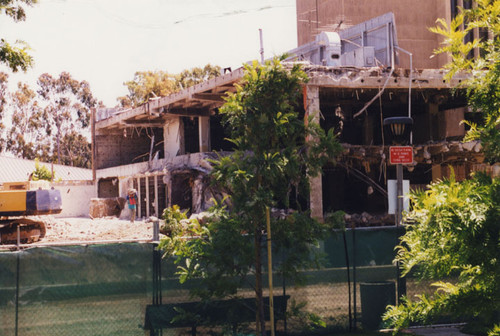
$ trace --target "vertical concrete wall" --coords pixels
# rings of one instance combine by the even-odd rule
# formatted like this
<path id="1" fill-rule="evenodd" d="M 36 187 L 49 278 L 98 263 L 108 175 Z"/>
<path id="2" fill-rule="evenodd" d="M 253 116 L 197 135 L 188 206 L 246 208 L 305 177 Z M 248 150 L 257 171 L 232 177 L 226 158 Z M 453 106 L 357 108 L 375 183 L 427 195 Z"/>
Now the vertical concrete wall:
<path id="1" fill-rule="evenodd" d="M 200 152 L 206 152 L 210 151 L 210 117 L 199 117 L 199 144 Z"/>
<path id="2" fill-rule="evenodd" d="M 322 183 L 322 179 L 321 175 L 310 178 L 310 204 L 311 216 L 321 221 L 323 220 L 323 204 Z M 315 86 L 306 86 L 306 104 L 305 108 L 306 112 L 306 117 L 312 117 L 311 123 L 312 122 L 319 124 L 320 120 L 319 116 L 320 114 L 320 110 L 319 87 Z M 313 139 L 308 139 L 308 141 L 316 141 Z"/>
<path id="3" fill-rule="evenodd" d="M 89 217 L 90 202 L 91 198 L 97 197 L 97 190 L 95 185 L 91 184 L 55 184 L 53 188 L 60 190 L 62 199 L 62 212 L 55 216 L 60 217 Z"/>
<path id="4" fill-rule="evenodd" d="M 443 55 L 431 58 L 434 50 L 438 48 L 442 39 L 437 35 L 430 32 L 428 28 L 436 25 L 437 18 L 445 18 L 448 23 L 451 19 L 451 6 L 449 0 L 386 0 L 382 1 L 366 0 L 296 0 L 298 45 L 299 46 L 312 41 L 320 31 L 333 31 L 357 24 L 388 12 L 394 12 L 399 46 L 413 54 L 413 68 L 441 68 L 447 61 L 447 56 Z M 409 57 L 400 52 L 400 67 L 409 68 Z"/>
<path id="5" fill-rule="evenodd" d="M 128 128 L 125 130 L 115 130 L 111 131 L 101 130 L 96 136 L 95 146 L 96 150 L 96 169 L 100 169 L 117 166 L 130 164 L 135 162 L 148 161 L 151 148 L 151 140 L 154 135 L 154 140 L 153 155 L 158 151 L 163 151 L 163 147 L 158 145 L 164 140 L 163 135 L 163 129 L 159 128 L 150 129 L 138 128 Z"/>
<path id="6" fill-rule="evenodd" d="M 164 127 L 164 145 L 165 159 L 171 159 L 180 154 L 181 150 L 181 142 L 182 132 L 180 118 L 178 117 L 170 118 Z"/>

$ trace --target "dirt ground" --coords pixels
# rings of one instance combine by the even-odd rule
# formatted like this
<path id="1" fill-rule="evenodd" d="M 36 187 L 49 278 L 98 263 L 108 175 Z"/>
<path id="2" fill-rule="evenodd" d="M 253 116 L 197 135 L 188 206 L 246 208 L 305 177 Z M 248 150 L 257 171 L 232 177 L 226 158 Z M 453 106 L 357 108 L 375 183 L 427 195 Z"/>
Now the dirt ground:
<path id="1" fill-rule="evenodd" d="M 63 218 L 51 216 L 40 216 L 36 219 L 43 221 L 46 227 L 46 235 L 39 243 L 83 241 L 123 240 L 150 240 L 153 236 L 153 221 L 136 220 L 133 224 L 128 220 L 111 217 L 97 218 L 93 219 L 86 217 Z"/>

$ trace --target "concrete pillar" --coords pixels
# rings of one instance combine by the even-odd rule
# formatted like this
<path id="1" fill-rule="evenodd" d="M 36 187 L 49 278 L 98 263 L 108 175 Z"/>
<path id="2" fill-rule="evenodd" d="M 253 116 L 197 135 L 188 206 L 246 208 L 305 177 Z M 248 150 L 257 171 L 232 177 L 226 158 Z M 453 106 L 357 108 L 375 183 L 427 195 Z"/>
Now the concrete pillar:
<path id="1" fill-rule="evenodd" d="M 202 152 L 206 152 L 210 151 L 210 117 L 206 116 L 200 116 L 202 117 L 198 117 L 199 131 L 199 151 Z"/>
<path id="2" fill-rule="evenodd" d="M 193 186 L 192 189 L 192 213 L 197 213 L 201 212 L 202 208 L 203 200 L 203 191 L 204 187 L 203 180 L 203 175 L 199 174 L 194 180 Z"/>
<path id="3" fill-rule="evenodd" d="M 181 138 L 182 136 L 181 131 L 182 131 L 181 127 L 182 123 L 180 121 L 180 117 L 173 117 L 167 121 L 167 122 L 164 126 L 164 150 L 166 159 L 172 159 L 176 156 L 181 153 Z"/>
<path id="4" fill-rule="evenodd" d="M 323 206 L 322 183 L 322 178 L 321 174 L 310 178 L 310 204 L 311 216 L 316 219 L 322 222 L 323 220 Z M 319 87 L 315 86 L 305 86 L 306 94 L 305 105 L 306 118 L 312 117 L 310 122 L 320 124 L 320 108 L 319 91 Z M 308 141 L 315 141 L 315 139 L 308 139 Z"/>
<path id="5" fill-rule="evenodd" d="M 154 192 L 155 198 L 154 202 L 155 216 L 158 218 L 160 218 L 158 200 L 158 176 L 156 173 L 154 176 Z"/>
<path id="6" fill-rule="evenodd" d="M 149 185 L 149 178 L 147 175 L 145 178 L 145 190 L 146 196 L 145 194 L 146 202 L 146 217 L 149 218 L 150 216 L 150 199 L 149 194 L 150 196 Z"/>
<path id="7" fill-rule="evenodd" d="M 163 177 L 163 181 L 165 185 L 165 192 L 166 202 L 165 206 L 167 207 L 171 207 L 172 205 L 171 203 L 172 195 L 171 191 L 172 187 L 172 182 L 171 175 L 169 171 L 165 171 L 165 175 Z"/>
<path id="8" fill-rule="evenodd" d="M 139 218 L 143 217 L 142 216 L 142 212 L 141 201 L 142 197 L 141 192 L 141 188 L 140 177 L 138 177 L 137 180 L 137 192 L 138 200 L 136 217 Z"/>
<path id="9" fill-rule="evenodd" d="M 436 165 L 432 165 L 432 182 L 436 182 L 442 179 L 443 175 L 442 172 L 441 165 L 437 164 Z"/>

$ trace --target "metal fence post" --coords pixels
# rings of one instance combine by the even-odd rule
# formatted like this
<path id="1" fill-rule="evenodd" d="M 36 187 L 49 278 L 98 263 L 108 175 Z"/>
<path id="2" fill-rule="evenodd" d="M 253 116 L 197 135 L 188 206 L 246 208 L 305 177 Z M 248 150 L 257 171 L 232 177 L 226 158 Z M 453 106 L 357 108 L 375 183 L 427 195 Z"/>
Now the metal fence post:
<path id="1" fill-rule="evenodd" d="M 19 314 L 19 293 L 20 273 L 20 251 L 17 252 L 16 271 L 16 282 L 15 311 L 15 336 L 18 336 L 18 331 L 19 317 L 18 312 Z"/>
<path id="2" fill-rule="evenodd" d="M 161 273 L 161 252 L 158 248 L 159 240 L 159 220 L 155 220 L 153 223 L 153 256 L 152 265 L 153 263 L 152 272 L 153 283 L 152 304 L 155 305 L 161 305 L 162 303 Z M 151 336 L 162 335 L 162 330 L 154 330 L 152 329 L 150 333 Z"/>

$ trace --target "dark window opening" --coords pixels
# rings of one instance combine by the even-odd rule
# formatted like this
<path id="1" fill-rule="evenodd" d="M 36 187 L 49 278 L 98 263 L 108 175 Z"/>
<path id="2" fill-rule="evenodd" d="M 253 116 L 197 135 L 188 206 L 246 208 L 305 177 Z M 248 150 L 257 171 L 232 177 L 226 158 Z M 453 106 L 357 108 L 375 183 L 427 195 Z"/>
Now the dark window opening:
<path id="1" fill-rule="evenodd" d="M 190 210 L 187 212 L 191 212 L 192 204 L 192 190 L 193 180 L 191 174 L 172 174 L 171 189 L 171 198 L 172 198 L 171 202 L 172 206 L 176 204 L 183 210 Z"/>
<path id="2" fill-rule="evenodd" d="M 309 209 L 309 202 L 308 195 L 303 195 L 305 194 L 297 191 L 297 187 L 293 186 L 292 185 L 289 195 L 289 208 L 295 210 L 301 210 L 303 211 Z"/>
<path id="3" fill-rule="evenodd" d="M 197 117 L 183 117 L 182 119 L 184 127 L 184 134 L 185 152 L 186 154 L 191 153 L 198 153 L 200 149 L 199 148 L 199 122 Z"/>
<path id="4" fill-rule="evenodd" d="M 384 214 L 387 210 L 387 201 L 386 196 L 364 178 L 365 173 L 360 170 L 356 171 L 352 168 L 348 170 L 339 166 L 325 168 L 323 172 L 323 211 L 326 213 L 341 210 L 347 213 L 358 213 L 367 212 L 373 214 Z M 373 176 L 368 176 L 373 180 L 378 180 Z M 378 183 L 385 189 L 385 184 Z"/>
<path id="5" fill-rule="evenodd" d="M 222 123 L 222 115 L 217 114 L 210 117 L 210 135 L 211 149 L 214 151 L 232 151 L 235 149 L 233 143 L 227 140 L 229 136 L 224 127 Z"/>

